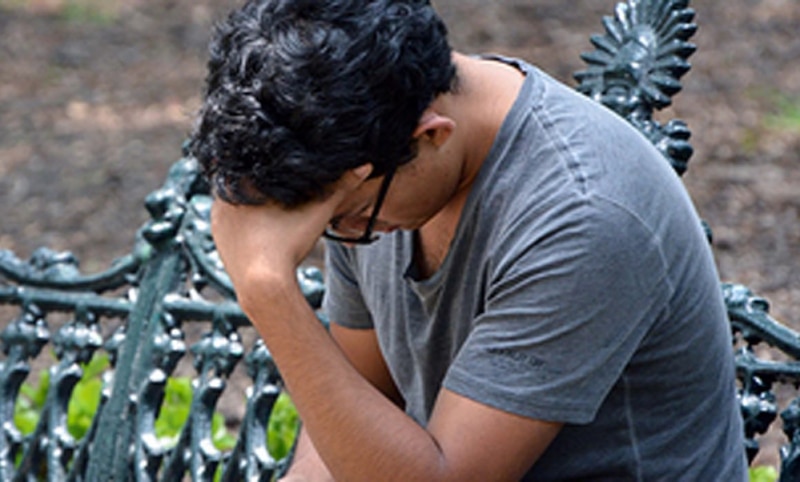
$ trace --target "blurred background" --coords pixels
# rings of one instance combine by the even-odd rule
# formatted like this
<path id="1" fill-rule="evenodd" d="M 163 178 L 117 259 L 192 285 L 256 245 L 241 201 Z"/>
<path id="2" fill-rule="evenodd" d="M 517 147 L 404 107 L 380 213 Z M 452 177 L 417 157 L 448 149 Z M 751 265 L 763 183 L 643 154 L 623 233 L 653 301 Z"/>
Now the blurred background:
<path id="1" fill-rule="evenodd" d="M 213 23 L 240 1 L 214 0 L 0 0 L 0 249 L 10 249 L 25 259 L 40 245 L 74 252 L 86 273 L 99 271 L 130 250 L 136 230 L 149 218 L 142 204 L 145 195 L 161 186 L 169 166 L 180 157 L 180 147 L 191 128 L 193 115 L 199 107 L 208 39 Z M 746 284 L 772 302 L 772 315 L 800 331 L 800 8 L 795 0 L 706 0 L 695 2 L 699 30 L 693 40 L 699 47 L 674 106 L 659 115 L 661 122 L 677 116 L 692 128 L 695 151 L 684 181 L 698 208 L 715 233 L 715 253 L 722 279 Z M 454 47 L 468 53 L 493 51 L 526 58 L 572 86 L 572 72 L 585 68 L 578 54 L 592 49 L 588 35 L 602 32 L 601 16 L 613 12 L 615 0 L 433 0 L 449 26 Z"/>

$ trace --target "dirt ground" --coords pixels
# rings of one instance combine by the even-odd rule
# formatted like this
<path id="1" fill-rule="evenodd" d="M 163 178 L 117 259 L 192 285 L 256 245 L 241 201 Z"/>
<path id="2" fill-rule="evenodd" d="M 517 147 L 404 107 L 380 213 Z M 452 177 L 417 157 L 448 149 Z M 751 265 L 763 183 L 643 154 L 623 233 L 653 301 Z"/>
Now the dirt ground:
<path id="1" fill-rule="evenodd" d="M 97 272 L 130 249 L 136 229 L 148 219 L 141 200 L 160 185 L 170 164 L 177 159 L 199 102 L 210 25 L 238 0 L 0 0 L 0 249 L 11 249 L 24 259 L 39 245 L 73 252 L 81 261 L 84 272 Z M 744 283 L 771 301 L 773 316 L 800 330 L 800 34 L 800 8 L 795 0 L 705 0 L 694 3 L 700 28 L 694 39 L 699 51 L 692 57 L 693 70 L 683 79 L 685 89 L 658 119 L 681 118 L 692 128 L 695 153 L 684 181 L 702 216 L 715 232 L 715 251 L 722 280 Z M 584 67 L 578 53 L 590 50 L 589 34 L 602 32 L 601 16 L 613 12 L 614 0 L 433 0 L 450 26 L 454 47 L 465 52 L 495 51 L 527 58 L 573 86 L 571 73 Z"/>

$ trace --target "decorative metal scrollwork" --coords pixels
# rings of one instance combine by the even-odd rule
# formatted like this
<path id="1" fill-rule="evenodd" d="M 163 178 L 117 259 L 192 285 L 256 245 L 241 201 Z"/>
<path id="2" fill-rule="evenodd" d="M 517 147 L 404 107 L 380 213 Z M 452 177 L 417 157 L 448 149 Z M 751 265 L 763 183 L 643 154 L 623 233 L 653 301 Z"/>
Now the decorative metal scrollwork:
<path id="1" fill-rule="evenodd" d="M 614 15 L 603 17 L 606 35 L 593 35 L 590 41 L 597 50 L 581 55 L 589 67 L 575 74 L 579 91 L 617 112 L 648 138 L 681 176 L 685 171 L 693 151 L 689 142 L 690 132 L 684 121 L 672 120 L 663 125 L 653 120 L 653 113 L 670 105 L 672 97 L 682 89 L 680 79 L 691 68 L 688 59 L 697 49 L 689 40 L 698 28 L 693 22 L 695 13 L 687 0 L 628 0 L 617 5 Z M 739 398 L 744 422 L 747 454 L 751 462 L 760 450 L 757 437 L 767 432 L 779 413 L 774 384 L 800 385 L 800 335 L 769 316 L 769 306 L 766 300 L 755 296 L 744 286 L 724 283 L 722 287 L 734 336 L 737 341 L 736 358 L 737 376 L 740 382 Z M 800 480 L 800 399 L 796 399 L 780 414 L 789 443 L 781 451 L 782 463 L 781 480 Z M 759 354 L 765 345 L 783 353 L 790 361 L 772 361 L 761 358 Z M 710 242 L 713 238 L 709 225 L 704 222 L 703 227 Z"/>
<path id="2" fill-rule="evenodd" d="M 698 27 L 692 22 L 696 12 L 687 6 L 688 0 L 653 1 L 649 0 L 629 0 L 617 5 L 614 17 L 603 17 L 606 35 L 593 35 L 590 40 L 597 50 L 582 54 L 582 59 L 588 64 L 588 68 L 573 75 L 579 82 L 578 90 L 610 108 L 625 118 L 650 139 L 656 147 L 670 162 L 678 174 L 684 174 L 693 151 L 689 142 L 690 132 L 684 121 L 672 120 L 664 126 L 653 120 L 653 111 L 669 106 L 672 97 L 681 90 L 680 78 L 691 68 L 687 60 L 697 48 L 689 41 Z"/>
<path id="3" fill-rule="evenodd" d="M 30 372 L 30 361 L 37 356 L 50 338 L 49 331 L 41 311 L 34 305 L 23 306 L 23 313 L 8 325 L 0 336 L 3 351 L 7 358 L 0 365 L 0 416 L 3 422 L 0 437 L 0 479 L 9 481 L 15 472 L 14 465 L 17 456 L 23 448 L 25 439 L 13 422 L 15 404 L 21 386 Z"/>
<path id="4" fill-rule="evenodd" d="M 0 252 L 0 303 L 21 305 L 23 313 L 0 334 L 6 358 L 0 365 L 0 481 L 37 473 L 52 481 L 127 480 L 182 480 L 186 474 L 193 480 L 212 480 L 218 466 L 233 481 L 241 474 L 258 474 L 267 481 L 280 466 L 266 448 L 266 420 L 281 389 L 278 372 L 263 344 L 256 344 L 248 357 L 248 368 L 256 385 L 251 393 L 239 439 L 239 448 L 224 455 L 211 444 L 211 419 L 233 369 L 246 353 L 237 329 L 251 325 L 236 303 L 234 291 L 211 240 L 209 218 L 212 201 L 196 160 L 186 156 L 173 165 L 162 188 L 150 194 L 144 203 L 152 218 L 137 232 L 132 252 L 114 263 L 105 273 L 83 275 L 73 254 L 41 249 L 25 262 L 7 251 Z M 186 351 L 185 330 L 189 323 L 206 322 L 210 328 L 191 348 L 197 373 L 189 417 L 175 447 L 165 447 L 153 430 L 163 400 L 166 383 Z M 35 434 L 23 436 L 13 423 L 14 401 L 31 368 L 31 362 L 49 341 L 48 316 L 56 312 L 73 313 L 74 319 L 59 327 L 52 342 L 59 362 L 51 367 L 51 391 Z M 69 435 L 66 426 L 67 403 L 86 362 L 98 348 L 108 354 L 112 369 L 107 372 L 99 409 L 87 434 L 78 442 Z M 298 270 L 298 281 L 312 306 L 318 309 L 324 285 L 318 269 Z M 99 329 L 101 318 L 121 319 L 121 325 L 104 342 Z"/>
<path id="5" fill-rule="evenodd" d="M 269 481 L 286 465 L 272 455 L 266 442 L 267 424 L 283 386 L 272 356 L 260 340 L 247 352 L 237 330 L 250 324 L 236 303 L 234 290 L 214 247 L 209 224 L 211 195 L 196 160 L 186 156 L 173 165 L 163 186 L 149 195 L 144 204 L 152 218 L 137 232 L 130 252 L 99 274 L 83 274 L 74 255 L 40 248 L 25 262 L 8 251 L 0 251 L 0 303 L 20 306 L 20 313 L 0 334 L 5 359 L 0 362 L 0 481 L 33 479 L 70 482 L 184 480 L 212 480 L 219 465 L 222 481 Z M 679 174 L 683 173 L 692 154 L 689 129 L 680 119 L 662 125 L 653 119 L 653 111 L 665 108 L 681 88 L 680 79 L 690 68 L 688 60 L 696 48 L 689 40 L 697 30 L 688 0 L 629 0 L 618 5 L 614 15 L 603 18 L 606 34 L 590 38 L 596 50 L 582 55 L 589 68 L 575 74 L 580 91 L 616 111 L 648 137 Z M 750 458 L 758 452 L 756 437 L 767 430 L 779 412 L 772 386 L 776 383 L 800 384 L 800 336 L 769 317 L 767 303 L 740 285 L 722 285 L 733 332 L 740 345 L 736 355 L 737 372 L 741 382 L 740 397 Z M 187 350 L 186 327 L 199 321 L 211 327 L 191 348 L 197 374 L 190 415 L 175 447 L 166 447 L 155 435 L 154 424 L 163 401 L 166 383 Z M 67 312 L 73 317 L 55 331 L 52 343 L 58 361 L 50 369 L 52 386 L 35 433 L 23 435 L 14 422 L 15 401 L 31 369 L 32 362 L 51 341 L 52 313 Z M 243 357 L 253 384 L 248 393 L 244 417 L 234 450 L 224 455 L 209 443 L 210 420 L 232 371 Z M 87 434 L 77 442 L 67 432 L 64 419 L 70 394 L 88 359 L 97 349 L 107 352 L 112 367 L 104 375 L 101 402 Z M 800 400 L 795 399 L 780 414 L 790 443 L 782 449 L 782 480 L 800 480 Z M 301 269 L 296 278 L 313 309 L 318 309 L 324 288 L 320 270 Z M 756 346 L 763 343 L 782 351 L 791 361 L 775 362 L 759 359 Z M 108 318 L 121 322 L 104 341 L 100 328 Z"/>
<path id="6" fill-rule="evenodd" d="M 779 412 L 773 387 L 777 383 L 800 387 L 800 334 L 783 325 L 769 315 L 769 303 L 764 299 L 756 296 L 747 287 L 736 284 L 723 284 L 722 287 L 733 333 L 741 340 L 742 345 L 736 352 L 737 375 L 741 382 L 739 396 L 744 422 L 748 457 L 752 461 L 758 453 L 759 447 L 756 437 L 767 432 Z M 800 480 L 800 397 L 796 397 L 780 414 L 783 421 L 783 430 L 790 442 L 781 449 L 781 480 Z M 774 361 L 761 358 L 757 352 L 757 345 L 765 345 L 784 354 L 787 361 Z"/>

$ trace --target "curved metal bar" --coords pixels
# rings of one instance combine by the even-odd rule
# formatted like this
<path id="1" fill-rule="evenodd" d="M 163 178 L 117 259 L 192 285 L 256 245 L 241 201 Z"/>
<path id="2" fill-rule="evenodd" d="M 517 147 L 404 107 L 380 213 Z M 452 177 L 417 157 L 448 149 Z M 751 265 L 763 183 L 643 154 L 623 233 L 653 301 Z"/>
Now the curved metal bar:
<path id="1" fill-rule="evenodd" d="M 750 289 L 742 285 L 726 283 L 722 285 L 725 300 L 732 327 L 735 332 L 741 332 L 743 338 L 751 344 L 756 344 L 760 342 L 764 342 L 778 349 L 795 359 L 800 359 L 800 334 L 777 321 L 769 315 L 769 304 L 765 299 L 754 295 Z"/>
<path id="2" fill-rule="evenodd" d="M 236 298 L 233 286 L 216 252 L 210 230 L 210 213 L 212 201 L 211 196 L 197 195 L 191 199 L 189 215 L 183 229 L 188 256 L 192 261 L 195 271 L 193 282 L 200 291 L 207 284 L 211 286 L 226 298 L 232 300 Z"/>
<path id="3" fill-rule="evenodd" d="M 23 460 L 29 456 L 22 452 L 25 445 L 25 439 L 20 431 L 14 424 L 14 408 L 21 387 L 31 368 L 30 361 L 37 356 L 50 338 L 48 327 L 41 311 L 35 305 L 29 305 L 23 308 L 23 313 L 8 325 L 0 335 L 6 359 L 0 362 L 0 420 L 4 421 L 0 435 L 0 480 L 6 481 L 11 480 L 18 471 L 15 467 L 16 456 L 22 453 Z M 37 446 L 28 445 L 28 453 L 37 450 Z"/>
<path id="4" fill-rule="evenodd" d="M 223 462 L 223 480 L 268 480 L 287 463 L 273 458 L 266 444 L 267 422 L 283 386 L 273 359 L 260 339 L 247 357 L 248 374 L 254 379 L 236 448 L 226 457 L 209 444 L 210 419 L 229 374 L 244 352 L 235 329 L 251 324 L 235 301 L 235 292 L 212 243 L 209 220 L 211 197 L 196 160 L 186 156 L 173 165 L 163 186 L 146 197 L 145 205 L 152 218 L 138 231 L 132 253 L 115 262 L 107 271 L 93 275 L 83 275 L 73 254 L 40 249 L 26 262 L 7 251 L 0 251 L 0 304 L 22 305 L 23 315 L 8 325 L 1 336 L 6 357 L 0 364 L 0 480 L 25 480 L 47 471 L 50 480 L 155 480 L 211 480 L 215 468 Z M 618 5 L 613 15 L 602 18 L 606 34 L 591 36 L 595 51 L 581 55 L 589 68 L 575 74 L 578 90 L 618 112 L 646 136 L 682 175 L 692 154 L 689 128 L 679 119 L 662 125 L 652 120 L 654 110 L 665 108 L 681 87 L 680 78 L 691 68 L 688 59 L 697 48 L 689 41 L 697 29 L 688 0 L 628 0 Z M 800 383 L 800 335 L 769 316 L 767 302 L 740 285 L 723 285 L 732 331 L 744 341 L 735 358 L 741 385 L 740 397 L 750 456 L 758 452 L 757 434 L 766 432 L 778 412 L 773 383 Z M 14 399 L 30 369 L 30 362 L 50 339 L 45 318 L 47 312 L 73 312 L 83 321 L 115 316 L 127 321 L 104 343 L 114 368 L 107 373 L 102 401 L 88 434 L 77 448 L 69 437 L 57 438 L 63 428 L 64 404 L 90 351 L 98 348 L 97 336 L 88 336 L 80 322 L 73 322 L 58 334 L 59 366 L 53 367 L 54 389 L 39 427 L 32 436 L 23 437 L 13 424 Z M 193 347 L 198 375 L 191 415 L 176 449 L 167 451 L 154 436 L 153 425 L 163 397 L 166 380 L 185 351 L 182 322 L 213 321 L 212 331 Z M 782 451 L 782 480 L 800 480 L 800 399 L 796 399 L 780 414 L 790 443 Z M 321 271 L 312 268 L 298 270 L 297 280 L 312 308 L 319 309 L 324 288 Z M 758 358 L 754 346 L 764 341 L 794 360 L 779 363 Z M 224 300 L 216 303 L 201 296 L 206 286 L 216 291 Z M 126 296 L 101 295 L 126 286 L 131 287 Z M 24 466 L 17 472 L 13 463 L 21 456 Z"/>
<path id="5" fill-rule="evenodd" d="M 74 312 L 80 305 L 98 316 L 115 317 L 124 317 L 128 315 L 134 305 L 131 301 L 121 298 L 115 299 L 99 296 L 93 293 L 77 292 L 61 292 L 56 289 L 17 286 L 13 287 L 0 287 L 0 304 L 15 304 L 19 305 L 34 304 L 46 312 Z"/>
<path id="6" fill-rule="evenodd" d="M 739 398 L 744 424 L 748 457 L 751 462 L 761 449 L 756 436 L 767 432 L 777 416 L 778 408 L 773 387 L 775 383 L 798 386 L 800 379 L 800 334 L 777 321 L 769 315 L 769 304 L 765 299 L 755 296 L 749 288 L 739 284 L 723 284 L 722 287 L 733 334 L 740 334 L 745 345 L 737 351 L 735 359 L 738 378 L 742 385 L 739 391 Z M 781 480 L 798 480 L 800 476 L 800 397 L 796 397 L 780 415 L 784 423 L 784 431 L 790 443 L 781 449 Z M 760 359 L 756 353 L 755 346 L 762 343 L 778 350 L 791 359 L 787 361 L 776 361 Z"/>
<path id="7" fill-rule="evenodd" d="M 46 289 L 15 287 L 6 288 L 0 287 L 0 304 L 34 304 L 46 312 L 73 312 L 80 306 L 100 317 L 127 317 L 134 308 L 136 302 L 122 298 L 116 299 L 99 297 L 89 293 L 62 293 L 55 290 Z M 182 321 L 210 321 L 219 316 L 223 316 L 238 327 L 251 325 L 249 320 L 234 301 L 215 303 L 208 301 L 188 298 L 174 294 L 165 296 L 163 305 L 165 311 Z"/>
<path id="8" fill-rule="evenodd" d="M 278 461 L 271 454 L 267 445 L 267 431 L 269 418 L 282 389 L 281 380 L 274 361 L 263 341 L 259 339 L 246 358 L 247 372 L 254 382 L 248 397 L 245 417 L 237 441 L 222 477 L 222 482 L 231 482 L 243 480 L 265 482 L 272 480 L 273 476 L 282 469 L 282 465 L 286 460 Z"/>
<path id="9" fill-rule="evenodd" d="M 142 262 L 143 253 L 126 255 L 115 262 L 110 269 L 101 273 L 90 275 L 83 275 L 79 272 L 77 259 L 70 252 L 58 253 L 46 248 L 38 248 L 28 262 L 23 262 L 11 252 L 6 250 L 0 251 L 0 275 L 14 283 L 27 286 L 48 288 L 69 291 L 89 291 L 98 293 L 113 290 L 130 283 L 130 277 L 135 274 Z"/>

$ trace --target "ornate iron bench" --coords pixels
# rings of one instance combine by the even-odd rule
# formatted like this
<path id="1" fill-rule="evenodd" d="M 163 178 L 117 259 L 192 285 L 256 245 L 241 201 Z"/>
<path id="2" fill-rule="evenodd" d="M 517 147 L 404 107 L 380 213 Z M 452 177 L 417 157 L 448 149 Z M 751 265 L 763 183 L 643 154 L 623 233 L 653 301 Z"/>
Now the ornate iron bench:
<path id="1" fill-rule="evenodd" d="M 18 306 L 17 314 L 6 320 L 0 339 L 5 357 L 0 364 L 0 480 L 99 481 L 179 481 L 187 476 L 194 481 L 271 480 L 285 464 L 267 445 L 267 424 L 282 388 L 280 376 L 265 346 L 258 339 L 246 348 L 243 340 L 250 324 L 237 306 L 231 284 L 217 257 L 209 232 L 210 193 L 195 161 L 187 154 L 173 165 L 163 186 L 144 200 L 151 219 L 138 232 L 131 252 L 100 274 L 82 274 L 73 255 L 40 249 L 24 262 L 8 250 L 0 252 L 0 304 Z M 680 78 L 691 68 L 687 60 L 696 49 L 689 41 L 695 32 L 694 13 L 686 0 L 629 0 L 618 5 L 614 15 L 602 18 L 607 33 L 590 37 L 596 50 L 581 56 L 589 67 L 575 74 L 579 90 L 611 108 L 630 121 L 654 143 L 679 174 L 683 173 L 692 154 L 687 125 L 677 119 L 662 125 L 653 120 L 653 112 L 671 104 L 671 97 L 681 89 Z M 737 364 L 747 449 L 751 462 L 760 449 L 755 437 L 766 432 L 778 414 L 774 384 L 800 385 L 800 335 L 768 316 L 768 303 L 740 285 L 722 284 L 730 319 Z M 203 333 L 189 346 L 195 371 L 189 415 L 174 443 L 167 445 L 156 435 L 154 425 L 164 400 L 166 384 L 187 351 L 187 331 L 197 331 L 198 326 Z M 212 443 L 214 410 L 225 393 L 233 369 L 243 359 L 252 381 L 238 435 L 231 449 L 222 451 Z M 70 397 L 94 353 L 105 352 L 111 363 L 104 375 L 99 404 L 84 437 L 77 439 L 66 428 Z M 14 421 L 15 404 L 38 356 L 47 345 L 55 352 L 56 361 L 48 367 L 49 388 L 35 430 L 24 435 Z M 800 398 L 794 398 L 780 414 L 789 443 L 781 449 L 781 481 L 800 480 Z M 309 267 L 297 273 L 309 303 L 318 309 L 324 287 L 320 271 Z M 784 353 L 789 361 L 774 362 L 759 358 L 758 344 L 766 344 Z"/>

